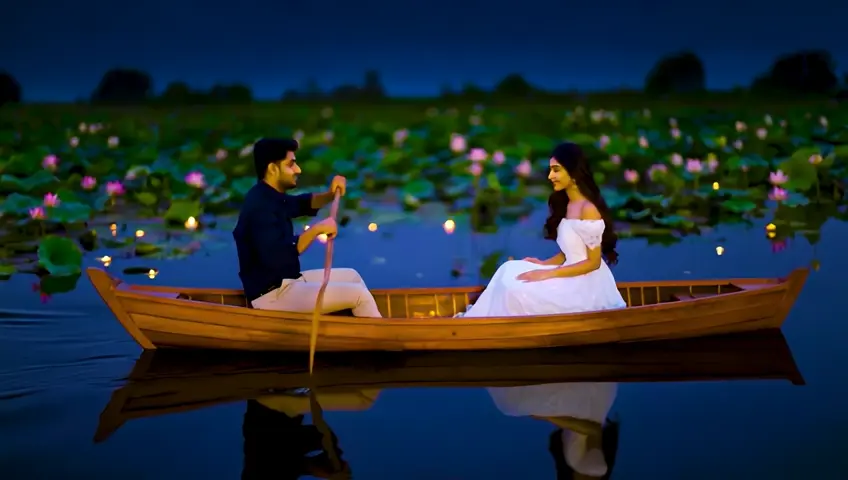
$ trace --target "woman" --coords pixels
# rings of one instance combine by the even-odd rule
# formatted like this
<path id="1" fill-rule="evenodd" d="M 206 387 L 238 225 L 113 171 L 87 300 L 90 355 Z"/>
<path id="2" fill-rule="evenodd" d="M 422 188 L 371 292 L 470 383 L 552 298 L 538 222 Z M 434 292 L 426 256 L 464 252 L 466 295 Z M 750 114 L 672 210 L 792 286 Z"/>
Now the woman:
<path id="1" fill-rule="evenodd" d="M 550 163 L 549 179 L 554 189 L 548 200 L 550 214 L 544 225 L 544 238 L 556 241 L 561 252 L 546 260 L 531 258 L 506 262 L 497 270 L 486 289 L 466 313 L 464 317 L 488 317 L 557 314 L 622 308 L 626 306 L 607 263 L 616 264 L 618 255 L 615 249 L 617 241 L 609 210 L 594 179 L 589 165 L 581 149 L 574 143 L 562 143 L 554 149 Z"/>

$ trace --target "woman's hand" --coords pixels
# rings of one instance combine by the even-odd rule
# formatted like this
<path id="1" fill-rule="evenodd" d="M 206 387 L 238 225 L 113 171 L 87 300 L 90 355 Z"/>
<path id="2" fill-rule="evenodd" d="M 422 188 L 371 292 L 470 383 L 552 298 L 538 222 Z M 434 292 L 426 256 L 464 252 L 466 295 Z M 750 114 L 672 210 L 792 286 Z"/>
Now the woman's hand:
<path id="1" fill-rule="evenodd" d="M 525 272 L 517 276 L 516 279 L 526 282 L 534 282 L 541 281 L 549 279 L 554 278 L 554 274 L 553 269 L 539 269 Z"/>
<path id="2" fill-rule="evenodd" d="M 544 264 L 545 263 L 541 260 L 537 258 L 533 257 L 526 257 L 521 260 L 528 262 L 540 265 Z"/>

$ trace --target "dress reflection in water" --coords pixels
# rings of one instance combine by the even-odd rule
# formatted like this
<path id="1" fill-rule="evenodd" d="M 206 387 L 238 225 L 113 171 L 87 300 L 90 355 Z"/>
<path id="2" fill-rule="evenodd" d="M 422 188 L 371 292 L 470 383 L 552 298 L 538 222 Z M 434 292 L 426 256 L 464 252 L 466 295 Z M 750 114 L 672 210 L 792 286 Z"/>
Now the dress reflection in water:
<path id="1" fill-rule="evenodd" d="M 570 477 L 560 467 L 567 467 L 577 474 L 593 478 L 607 478 L 611 471 L 617 439 L 617 424 L 608 421 L 607 416 L 616 398 L 617 383 L 558 383 L 517 387 L 507 387 L 487 388 L 498 409 L 507 416 L 530 416 L 546 420 L 562 428 L 551 437 L 552 452 L 558 464 L 558 479 Z M 560 465 L 559 456 L 566 465 Z"/>

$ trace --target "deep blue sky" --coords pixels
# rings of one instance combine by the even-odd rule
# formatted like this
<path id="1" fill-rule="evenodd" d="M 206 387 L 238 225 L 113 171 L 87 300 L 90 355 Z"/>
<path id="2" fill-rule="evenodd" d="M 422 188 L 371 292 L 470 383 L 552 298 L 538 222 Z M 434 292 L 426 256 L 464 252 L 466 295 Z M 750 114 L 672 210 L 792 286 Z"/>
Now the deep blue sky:
<path id="1" fill-rule="evenodd" d="M 311 76 L 327 87 L 359 80 L 368 67 L 378 68 L 391 95 L 435 94 L 443 83 L 458 85 L 468 80 L 488 87 L 505 74 L 516 70 L 543 87 L 590 90 L 640 86 L 648 69 L 662 54 L 684 48 L 696 50 L 706 64 L 709 87 L 719 89 L 747 83 L 780 53 L 803 48 L 826 48 L 832 52 L 842 71 L 848 70 L 848 34 L 844 28 L 848 3 L 835 0 L 806 0 L 802 2 L 755 0 L 713 0 L 699 4 L 670 0 L 597 0 L 583 1 L 547 0 L 493 1 L 471 0 L 325 0 L 292 2 L 284 0 L 243 0 L 223 3 L 212 0 L 148 0 L 141 2 L 39 0 L 17 1 L 0 16 L 0 69 L 7 69 L 21 81 L 26 101 L 67 100 L 89 95 L 106 69 L 119 65 L 142 68 L 152 73 L 158 90 L 176 78 L 204 88 L 218 82 L 248 82 L 259 98 L 277 98 L 287 88 L 300 86 Z"/>

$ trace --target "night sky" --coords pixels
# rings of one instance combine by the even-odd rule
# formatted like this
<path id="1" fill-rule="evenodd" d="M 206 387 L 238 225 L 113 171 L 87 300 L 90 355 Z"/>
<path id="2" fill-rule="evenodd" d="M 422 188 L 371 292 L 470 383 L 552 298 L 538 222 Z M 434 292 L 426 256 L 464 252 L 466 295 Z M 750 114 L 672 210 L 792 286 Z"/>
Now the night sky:
<path id="1" fill-rule="evenodd" d="M 241 0 L 233 3 L 210 0 L 147 0 L 142 2 L 38 0 L 17 1 L 0 15 L 0 69 L 9 70 L 22 84 L 26 101 L 67 100 L 88 96 L 106 70 L 116 66 L 138 67 L 153 74 L 157 92 L 172 80 L 184 80 L 197 87 L 207 87 L 216 82 L 246 82 L 259 98 L 278 98 L 286 88 L 302 86 L 312 76 L 325 88 L 360 80 L 365 69 L 378 68 L 390 95 L 435 95 L 443 84 L 459 86 L 467 80 L 488 88 L 508 72 L 518 72 L 544 88 L 594 90 L 641 86 L 646 72 L 661 55 L 686 48 L 696 51 L 706 63 L 708 88 L 721 89 L 749 83 L 755 75 L 765 70 L 779 53 L 805 48 L 830 49 L 842 72 L 848 69 L 848 32 L 844 27 L 848 3 L 835 0 L 806 0 L 802 2 L 755 0 L 716 0 L 699 4 L 670 0 L 595 0 L 578 2 L 561 0 L 484 1 L 480 0 L 322 0 L 293 2 L 282 0 Z"/>

